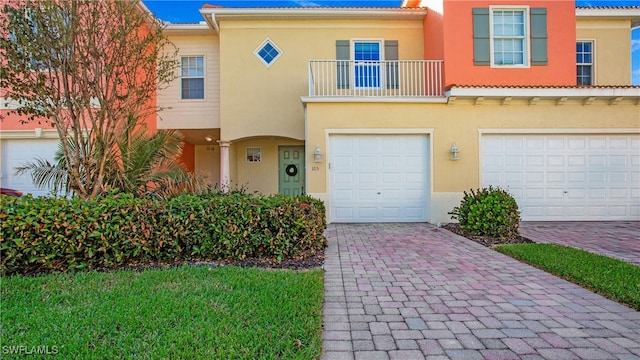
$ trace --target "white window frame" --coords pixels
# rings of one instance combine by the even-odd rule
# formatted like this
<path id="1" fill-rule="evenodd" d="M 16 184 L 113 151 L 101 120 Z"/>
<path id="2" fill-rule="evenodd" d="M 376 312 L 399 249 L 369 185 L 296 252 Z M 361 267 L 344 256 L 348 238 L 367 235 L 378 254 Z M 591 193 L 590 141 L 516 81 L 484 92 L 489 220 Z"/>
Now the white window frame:
<path id="1" fill-rule="evenodd" d="M 385 86 L 385 72 L 383 68 L 382 64 L 385 59 L 384 46 L 384 38 L 354 38 L 350 40 L 350 56 L 352 65 L 350 70 L 351 76 L 351 84 L 353 84 L 352 88 L 360 90 L 373 89 L 383 89 Z M 379 72 L 380 70 L 379 81 L 379 86 L 375 87 L 357 86 L 356 83 L 356 74 L 355 67 L 357 66 L 355 56 L 355 43 L 379 43 L 380 48 Z"/>
<path id="2" fill-rule="evenodd" d="M 283 55 L 283 51 L 276 45 L 274 41 L 268 37 L 254 50 L 254 54 L 260 61 L 263 64 L 268 68 L 269 68 Z M 278 55 L 274 57 L 272 61 L 269 63 L 266 62 L 259 53 L 261 49 L 268 43 L 274 48 L 278 51 Z"/>
<path id="3" fill-rule="evenodd" d="M 261 147 L 257 146 L 252 146 L 248 147 L 245 147 L 245 162 L 253 164 L 257 163 L 261 163 L 262 157 L 261 151 Z M 257 160 L 256 158 L 255 154 L 258 154 Z M 252 159 L 250 161 L 250 156 L 251 155 Z M 252 150 L 251 154 L 250 154 L 250 150 Z"/>
<path id="4" fill-rule="evenodd" d="M 590 64 L 584 63 L 576 63 L 576 67 L 579 65 L 591 65 L 591 80 L 592 80 L 590 85 L 584 85 L 587 86 L 594 86 L 597 84 L 596 73 L 596 57 L 595 59 L 596 53 L 596 38 L 580 38 L 576 39 L 576 43 L 583 42 L 590 42 L 592 46 L 591 50 L 591 60 L 592 60 Z M 577 83 L 577 73 L 576 75 L 576 85 Z"/>
<path id="5" fill-rule="evenodd" d="M 531 68 L 531 61 L 530 57 L 531 51 L 530 47 L 531 43 L 530 14 L 530 6 L 521 5 L 506 5 L 502 6 L 490 6 L 489 20 L 490 50 L 490 62 L 492 68 Z M 494 56 L 494 11 L 520 11 L 524 12 L 524 35 L 522 38 L 524 42 L 523 51 L 524 51 L 523 58 L 524 64 L 496 64 Z M 502 37 L 513 39 L 517 37 Z"/>
<path id="6" fill-rule="evenodd" d="M 180 54 L 180 65 L 179 69 L 180 73 L 178 91 L 179 92 L 178 97 L 180 101 L 189 102 L 199 102 L 204 101 L 207 97 L 206 74 L 206 56 L 202 54 Z M 182 97 L 183 89 L 183 79 L 197 79 L 202 77 L 203 81 L 203 97 L 198 99 L 184 98 Z M 185 58 L 196 58 L 201 57 L 203 61 L 203 76 L 182 76 L 182 60 Z"/>

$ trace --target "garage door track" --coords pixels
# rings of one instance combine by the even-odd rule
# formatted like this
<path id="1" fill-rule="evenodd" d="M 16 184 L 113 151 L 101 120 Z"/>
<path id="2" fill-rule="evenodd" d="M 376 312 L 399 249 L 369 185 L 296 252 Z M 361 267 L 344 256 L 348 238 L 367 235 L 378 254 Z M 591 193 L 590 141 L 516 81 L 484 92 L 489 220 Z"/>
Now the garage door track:
<path id="1" fill-rule="evenodd" d="M 323 359 L 636 359 L 640 359 L 640 313 L 602 297 L 571 283 L 519 262 L 443 229 L 424 223 L 418 224 L 332 224 L 326 229 L 330 247 L 326 250 Z"/>

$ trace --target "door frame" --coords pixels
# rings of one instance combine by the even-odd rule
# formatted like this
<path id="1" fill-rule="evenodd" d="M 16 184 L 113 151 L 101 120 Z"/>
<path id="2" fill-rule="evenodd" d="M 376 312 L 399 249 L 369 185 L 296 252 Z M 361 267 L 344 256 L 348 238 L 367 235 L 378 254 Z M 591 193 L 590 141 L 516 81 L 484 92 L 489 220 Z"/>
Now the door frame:
<path id="1" fill-rule="evenodd" d="M 278 174 L 278 193 L 282 193 L 282 183 L 280 180 L 281 175 L 284 170 L 282 161 L 281 156 L 281 151 L 288 148 L 291 149 L 295 149 L 299 150 L 302 155 L 302 159 L 300 168 L 298 169 L 298 173 L 301 177 L 302 195 L 306 194 L 307 191 L 306 186 L 306 147 L 303 143 L 303 145 L 278 145 L 278 164 L 277 168 Z"/>

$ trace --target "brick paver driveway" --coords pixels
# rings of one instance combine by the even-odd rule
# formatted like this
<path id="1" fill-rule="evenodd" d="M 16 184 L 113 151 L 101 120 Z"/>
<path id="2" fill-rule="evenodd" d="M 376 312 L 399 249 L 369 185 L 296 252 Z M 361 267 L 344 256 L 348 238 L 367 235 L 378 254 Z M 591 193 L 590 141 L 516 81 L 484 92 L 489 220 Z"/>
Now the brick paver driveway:
<path id="1" fill-rule="evenodd" d="M 611 222 L 525 222 L 521 223 L 520 229 L 523 236 L 535 241 L 543 243 L 554 243 L 583 249 L 591 252 L 598 253 L 640 265 L 640 221 L 613 221 Z"/>
<path id="2" fill-rule="evenodd" d="M 640 359 L 640 313 L 463 238 L 428 224 L 332 224 L 326 229 L 330 247 L 326 250 L 323 359 L 532 359 Z"/>

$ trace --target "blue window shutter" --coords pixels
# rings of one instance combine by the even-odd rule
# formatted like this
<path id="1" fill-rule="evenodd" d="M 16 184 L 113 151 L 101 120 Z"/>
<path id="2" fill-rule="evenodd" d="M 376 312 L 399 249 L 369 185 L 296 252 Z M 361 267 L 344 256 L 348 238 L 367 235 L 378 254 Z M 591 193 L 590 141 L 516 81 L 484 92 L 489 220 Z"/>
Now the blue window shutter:
<path id="1" fill-rule="evenodd" d="M 399 72 L 398 63 L 394 61 L 398 60 L 398 40 L 385 40 L 384 44 L 385 48 L 385 60 L 390 61 L 386 63 L 386 85 L 388 89 L 397 89 L 399 86 Z"/>
<path id="2" fill-rule="evenodd" d="M 490 13 L 489 8 L 473 8 L 473 27 L 474 49 L 474 65 L 490 65 L 490 24 L 489 19 Z"/>
<path id="3" fill-rule="evenodd" d="M 531 11 L 531 65 L 547 65 L 548 61 L 547 48 L 547 8 L 532 8 Z"/>
<path id="4" fill-rule="evenodd" d="M 337 65 L 336 72 L 337 80 L 336 78 L 337 88 L 343 89 L 349 88 L 350 74 L 349 72 L 350 66 L 349 62 L 350 58 L 350 40 L 336 40 L 336 55 Z"/>

